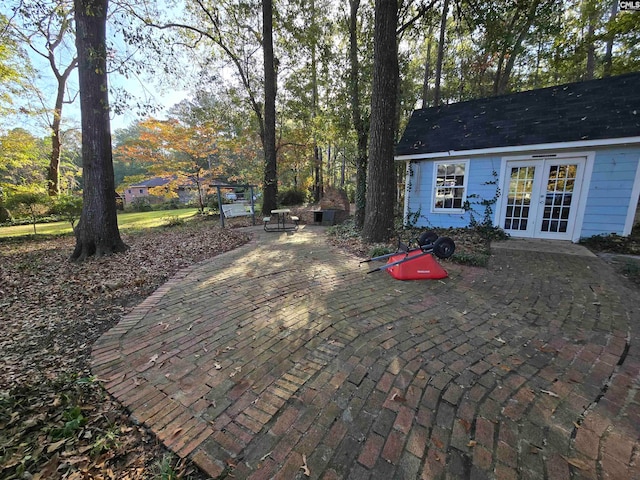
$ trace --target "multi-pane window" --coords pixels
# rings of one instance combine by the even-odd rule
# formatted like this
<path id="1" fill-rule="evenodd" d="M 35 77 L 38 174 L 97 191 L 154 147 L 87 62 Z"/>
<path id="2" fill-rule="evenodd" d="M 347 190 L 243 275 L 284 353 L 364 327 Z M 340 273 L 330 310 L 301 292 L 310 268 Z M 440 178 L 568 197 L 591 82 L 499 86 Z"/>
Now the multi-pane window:
<path id="1" fill-rule="evenodd" d="M 515 230 L 526 231 L 529 225 L 529 214 L 536 166 L 526 165 L 511 168 L 510 180 L 507 195 L 507 203 L 504 227 L 507 230 Z"/>
<path id="2" fill-rule="evenodd" d="M 565 165 L 554 165 L 549 167 L 549 172 L 541 230 L 542 232 L 565 233 L 568 227 L 568 221 L 571 207 L 577 172 L 577 165 L 571 164 Z"/>
<path id="3" fill-rule="evenodd" d="M 466 174 L 468 169 L 468 161 L 455 162 L 457 163 L 441 162 L 435 162 L 434 203 L 434 210 L 462 210 L 465 197 Z"/>

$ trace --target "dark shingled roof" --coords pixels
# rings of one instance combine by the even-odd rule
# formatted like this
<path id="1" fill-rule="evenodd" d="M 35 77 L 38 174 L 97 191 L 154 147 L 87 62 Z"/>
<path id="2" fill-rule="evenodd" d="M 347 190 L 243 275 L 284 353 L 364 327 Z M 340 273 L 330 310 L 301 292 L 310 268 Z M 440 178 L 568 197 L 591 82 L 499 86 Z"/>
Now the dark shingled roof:
<path id="1" fill-rule="evenodd" d="M 163 177 L 153 177 L 155 178 L 148 179 L 135 184 L 131 185 L 131 187 L 147 187 L 151 188 L 165 185 L 171 181 L 171 178 Z"/>
<path id="2" fill-rule="evenodd" d="M 640 137 L 640 72 L 608 78 L 569 84 L 418 110 L 414 111 L 402 137 L 396 148 L 396 155 L 408 155 L 514 146 L 632 137 Z"/>

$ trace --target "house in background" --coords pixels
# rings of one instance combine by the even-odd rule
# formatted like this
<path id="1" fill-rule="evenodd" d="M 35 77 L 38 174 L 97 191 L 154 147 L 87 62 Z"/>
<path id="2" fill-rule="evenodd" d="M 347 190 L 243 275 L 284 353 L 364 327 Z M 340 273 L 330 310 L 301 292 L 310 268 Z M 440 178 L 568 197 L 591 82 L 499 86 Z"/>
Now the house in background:
<path id="1" fill-rule="evenodd" d="M 396 161 L 406 162 L 405 219 L 417 216 L 417 227 L 467 227 L 473 216 L 479 222 L 488 213 L 488 220 L 513 236 L 577 241 L 581 238 L 602 234 L 630 235 L 640 194 L 640 72 L 419 110 L 414 112 L 396 149 Z"/>
<path id="2" fill-rule="evenodd" d="M 149 189 L 166 185 L 173 179 L 166 177 L 155 177 L 126 187 L 124 191 L 124 199 L 125 205 L 130 205 L 137 199 L 143 198 L 147 200 L 151 203 L 161 203 L 164 199 L 164 198 L 156 196 L 150 194 Z"/>
<path id="3" fill-rule="evenodd" d="M 126 206 L 130 205 L 138 199 L 144 198 L 151 204 L 158 204 L 167 201 L 168 197 L 157 195 L 153 195 L 149 190 L 156 187 L 162 187 L 167 185 L 176 179 L 171 177 L 155 177 L 129 186 L 124 189 L 124 203 Z M 186 205 L 196 202 L 198 198 L 198 189 L 197 184 L 190 180 L 174 187 L 177 195 L 177 202 Z"/>

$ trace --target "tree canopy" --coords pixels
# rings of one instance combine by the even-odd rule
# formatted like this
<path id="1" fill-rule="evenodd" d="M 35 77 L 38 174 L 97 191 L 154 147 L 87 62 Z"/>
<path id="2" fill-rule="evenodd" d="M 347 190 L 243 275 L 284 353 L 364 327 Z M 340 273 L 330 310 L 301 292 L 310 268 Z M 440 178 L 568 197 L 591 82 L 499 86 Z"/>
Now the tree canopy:
<path id="1" fill-rule="evenodd" d="M 139 120 L 115 135 L 115 163 L 118 185 L 129 175 L 154 174 L 154 167 L 168 172 L 167 163 L 158 168 L 158 154 L 139 150 L 141 137 L 155 121 L 156 135 L 174 146 L 165 152 L 165 159 L 181 172 L 186 157 L 211 174 L 247 183 L 275 182 L 276 189 L 301 188 L 309 191 L 309 199 L 320 195 L 326 184 L 346 189 L 356 204 L 359 225 L 365 218 L 368 161 L 377 153 L 368 148 L 372 115 L 372 81 L 376 75 L 374 63 L 374 0 L 283 0 L 273 3 L 271 28 L 266 30 L 261 5 L 257 0 L 190 0 L 174 5 L 123 0 L 110 5 L 107 71 L 115 77 L 132 80 L 110 90 L 114 98 L 112 116 L 125 111 L 139 113 Z M 614 0 L 510 0 L 503 2 L 455 0 L 399 0 L 394 2 L 397 21 L 395 32 L 398 79 L 393 107 L 387 110 L 394 118 L 393 137 L 397 139 L 411 111 L 416 107 L 453 102 L 634 71 L 640 68 L 640 15 L 618 9 Z M 22 93 L 19 86 L 26 72 L 20 65 L 31 35 L 25 23 L 21 35 L 9 35 L 6 28 L 0 39 L 0 74 L 8 80 L 1 83 L 0 100 L 8 114 Z M 180 90 L 188 97 L 167 112 L 150 115 L 148 100 L 138 98 L 139 88 L 122 94 L 123 85 L 135 85 L 134 78 L 147 78 L 145 92 Z M 273 140 L 265 141 L 268 89 L 274 89 L 275 153 L 265 154 Z M 273 36 L 273 72 L 265 75 L 266 31 Z M 65 25 L 60 0 L 42 2 L 42 11 L 62 12 L 51 25 Z M 0 19 L 8 25 L 16 12 L 4 7 Z M 266 157 L 276 159 L 267 165 L 271 173 L 265 176 Z M 375 201 L 382 193 L 376 193 L 368 201 Z"/>

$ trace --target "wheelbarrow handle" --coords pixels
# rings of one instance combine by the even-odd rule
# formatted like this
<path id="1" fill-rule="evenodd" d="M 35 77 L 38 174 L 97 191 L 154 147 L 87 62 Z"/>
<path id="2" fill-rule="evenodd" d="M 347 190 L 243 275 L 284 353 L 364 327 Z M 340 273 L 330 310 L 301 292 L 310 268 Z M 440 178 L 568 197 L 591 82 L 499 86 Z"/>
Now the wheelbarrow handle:
<path id="1" fill-rule="evenodd" d="M 399 254 L 405 253 L 407 252 L 395 252 L 383 255 L 374 257 L 364 260 L 360 261 L 361 265 L 363 263 L 367 263 L 373 261 L 379 260 L 383 260 Z"/>
<path id="2" fill-rule="evenodd" d="M 382 271 L 398 265 L 421 257 L 431 253 L 423 251 L 422 253 L 416 255 L 410 256 L 407 253 L 404 258 L 390 263 L 388 263 L 373 270 L 368 271 L 367 274 L 372 273 L 378 271 Z"/>

